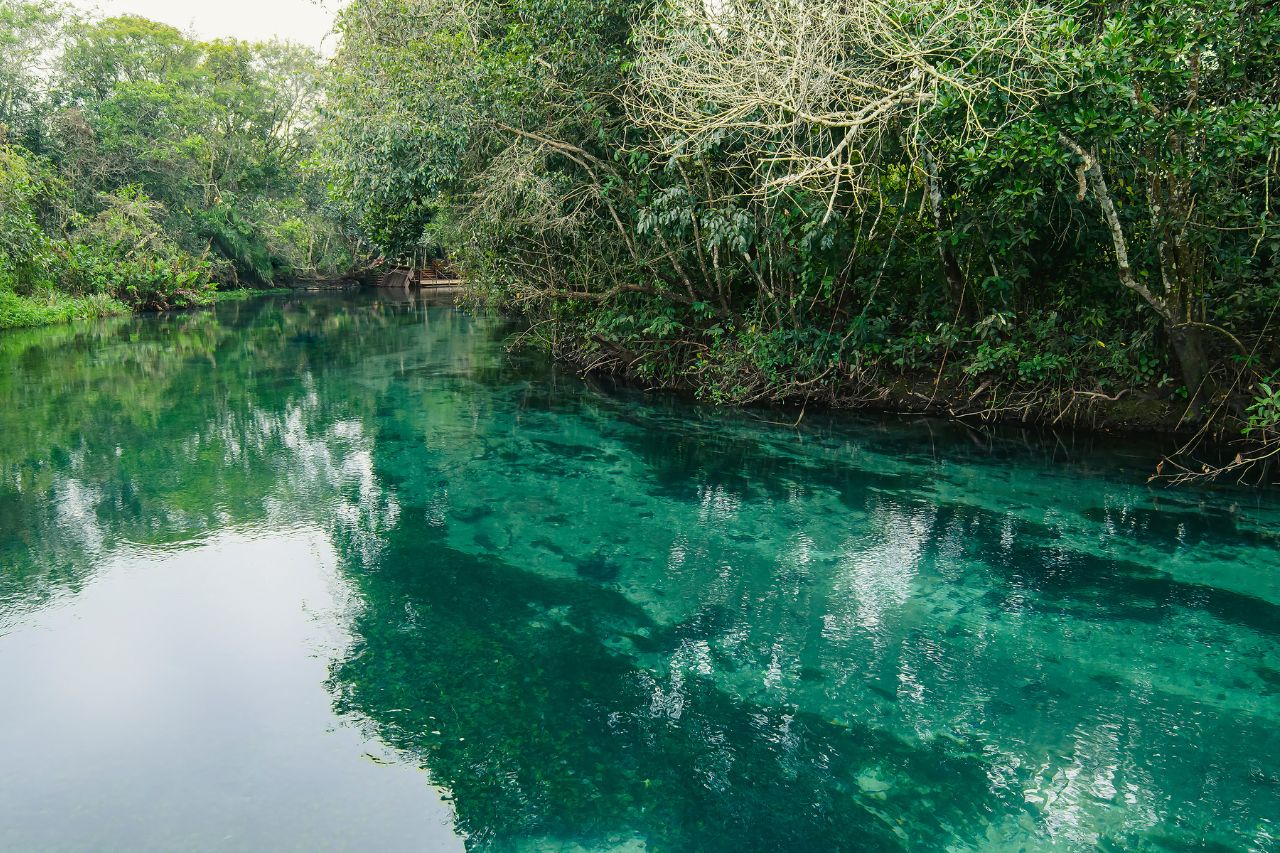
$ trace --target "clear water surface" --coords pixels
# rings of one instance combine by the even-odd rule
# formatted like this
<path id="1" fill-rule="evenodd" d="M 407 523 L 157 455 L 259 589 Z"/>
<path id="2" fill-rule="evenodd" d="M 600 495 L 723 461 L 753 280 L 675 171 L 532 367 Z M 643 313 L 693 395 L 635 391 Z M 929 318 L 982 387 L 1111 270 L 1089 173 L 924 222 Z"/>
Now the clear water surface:
<path id="1" fill-rule="evenodd" d="M 1280 841 L 1280 502 L 1274 494 L 1153 490 L 1142 483 L 1149 452 L 1094 451 L 1014 434 L 993 438 L 944 424 L 831 417 L 724 411 L 587 384 L 535 357 L 507 355 L 503 323 L 396 297 L 353 293 L 229 304 L 214 311 L 0 334 L 0 850 L 493 850 L 510 851 L 1161 850 L 1276 850 Z"/>

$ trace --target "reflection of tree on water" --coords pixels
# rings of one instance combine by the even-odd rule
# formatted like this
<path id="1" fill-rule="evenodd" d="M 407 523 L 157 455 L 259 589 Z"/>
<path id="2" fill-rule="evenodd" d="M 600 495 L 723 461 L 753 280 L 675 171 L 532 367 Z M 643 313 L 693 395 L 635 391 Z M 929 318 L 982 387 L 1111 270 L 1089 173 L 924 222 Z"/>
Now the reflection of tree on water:
<path id="1" fill-rule="evenodd" d="M 11 332 L 0 337 L 0 359 L 19 367 L 0 374 L 0 622 L 82 585 L 102 555 L 124 542 L 151 546 L 191 541 L 224 527 L 271 522 L 356 523 L 360 513 L 386 516 L 391 509 L 368 469 L 373 436 L 364 431 L 366 416 L 408 346 L 430 347 L 449 331 L 443 327 L 435 338 L 403 335 L 405 306 L 355 307 L 341 299 L 311 298 L 231 303 L 209 311 Z"/>
<path id="2" fill-rule="evenodd" d="M 1003 469 L 936 473 L 879 439 L 805 450 L 755 427 L 681 427 L 675 415 L 535 383 L 471 387 L 460 377 L 420 381 L 410 374 L 380 397 L 374 471 L 403 505 L 380 558 L 367 563 L 345 548 L 347 573 L 365 605 L 353 624 L 358 646 L 333 669 L 337 704 L 454 790 L 460 828 L 478 845 L 507 848 L 578 839 L 609 846 L 639 837 L 663 849 L 872 848 L 897 845 L 1146 842 L 1185 802 L 1208 814 L 1238 806 L 1244 818 L 1222 818 L 1219 838 L 1243 837 L 1251 816 L 1268 814 L 1268 792 L 1238 779 L 1218 791 L 1163 726 L 1216 707 L 1194 723 L 1223 759 L 1252 773 L 1247 747 L 1220 742 L 1229 726 L 1266 740 L 1267 714 L 1236 716 L 1250 667 L 1186 648 L 1181 631 L 1144 618 L 1149 609 L 1225 633 L 1221 645 L 1249 646 L 1234 627 L 1265 629 L 1276 609 L 1100 552 L 1097 526 L 1072 514 L 1048 522 L 1032 488 L 1000 480 Z M 1178 673 L 1219 683 L 1212 695 L 1179 693 Z M 1042 521 L 1032 524 L 1004 505 L 1012 494 Z M 1123 725 L 1097 707 L 1100 695 L 1124 708 Z M 1180 667 L 1156 666 L 1176 652 Z"/>
<path id="3" fill-rule="evenodd" d="M 347 575 L 362 605 L 349 627 L 357 642 L 331 674 L 337 710 L 363 721 L 375 736 L 419 762 L 455 796 L 458 826 L 476 846 L 531 849 L 554 840 L 610 846 L 641 838 L 653 849 L 887 849 L 911 844 L 926 846 L 982 835 L 988 815 L 1019 808 L 991 789 L 981 757 L 953 740 L 909 743 L 848 708 L 840 723 L 785 701 L 767 704 L 737 695 L 704 671 L 702 658 L 717 621 L 695 602 L 690 620 L 659 626 L 652 615 L 610 585 L 619 569 L 612 561 L 569 553 L 586 535 L 599 548 L 598 527 L 617 516 L 596 515 L 553 552 L 576 564 L 576 577 L 548 574 L 553 555 L 535 569 L 499 558 L 476 523 L 491 518 L 527 523 L 556 510 L 553 477 L 574 486 L 574 499 L 596 493 L 581 476 L 611 448 L 593 444 L 572 425 L 578 413 L 538 386 L 477 396 L 436 380 L 427 396 L 393 387 L 383 399 L 373 469 L 403 503 L 397 524 L 384 532 L 382 553 L 371 561 L 339 542 Z M 702 512 L 730 512 L 737 498 L 710 480 L 700 492 Z M 641 478 L 613 495 L 619 506 L 631 506 L 652 484 Z M 555 413 L 555 437 L 543 438 L 537 408 Z M 542 455 L 520 453 L 520 440 L 544 447 Z M 481 553 L 458 547 L 472 533 Z M 671 532 L 675 517 L 647 523 Z M 637 560 L 652 550 L 648 541 L 635 544 Z M 778 636 L 787 646 L 802 644 L 804 637 Z M 672 492 L 675 474 L 654 490 Z M 508 553 L 530 554 L 526 543 Z M 609 418 L 591 418 L 612 430 Z"/>
<path id="4" fill-rule="evenodd" d="M 941 747 L 912 746 L 858 722 L 841 726 L 789 708 L 771 708 L 736 700 L 690 669 L 678 674 L 648 672 L 601 639 L 645 635 L 653 628 L 645 615 L 620 595 L 592 584 L 542 577 L 491 558 L 475 558 L 450 549 L 430 527 L 402 524 L 390 531 L 382 559 L 354 578 L 363 606 L 352 627 L 358 643 L 334 669 L 333 684 L 338 710 L 363 718 L 386 743 L 416 757 L 455 796 L 459 828 L 477 844 L 506 847 L 540 837 L 615 843 L 636 833 L 654 849 L 882 849 L 967 836 L 994 804 L 979 760 L 951 756 Z M 662 701 L 677 690 L 679 702 Z M 911 786 L 892 784 L 904 776 Z"/>

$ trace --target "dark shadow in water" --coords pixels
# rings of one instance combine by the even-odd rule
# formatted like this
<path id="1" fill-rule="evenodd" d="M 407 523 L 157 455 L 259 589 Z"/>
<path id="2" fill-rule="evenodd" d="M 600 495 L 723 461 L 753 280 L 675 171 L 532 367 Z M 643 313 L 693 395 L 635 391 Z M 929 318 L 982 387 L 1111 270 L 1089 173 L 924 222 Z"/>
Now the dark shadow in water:
<path id="1" fill-rule="evenodd" d="M 928 747 L 908 744 L 867 724 L 839 725 L 793 709 L 760 706 L 727 694 L 696 674 L 650 674 L 606 640 L 646 633 L 653 627 L 645 615 L 616 592 L 576 581 L 549 579 L 488 557 L 479 558 L 454 551 L 429 532 L 404 526 L 392 531 L 379 564 L 355 576 L 364 604 L 354 626 L 360 644 L 332 672 L 336 709 L 363 718 L 384 741 L 415 756 L 455 798 L 459 826 L 475 845 L 503 849 L 533 838 L 604 844 L 638 835 L 654 850 L 811 850 L 931 848 L 974 833 L 996 806 L 981 760 L 946 741 Z"/>

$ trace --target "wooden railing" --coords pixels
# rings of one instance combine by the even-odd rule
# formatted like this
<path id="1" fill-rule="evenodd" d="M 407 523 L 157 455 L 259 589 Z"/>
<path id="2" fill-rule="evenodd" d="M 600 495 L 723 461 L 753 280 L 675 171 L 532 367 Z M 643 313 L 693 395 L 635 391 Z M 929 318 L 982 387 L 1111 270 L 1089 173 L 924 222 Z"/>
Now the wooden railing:
<path id="1" fill-rule="evenodd" d="M 426 266 L 417 268 L 403 267 L 393 267 L 382 274 L 377 283 L 381 287 L 445 287 L 460 286 L 463 282 L 459 275 L 447 263 L 428 258 Z"/>

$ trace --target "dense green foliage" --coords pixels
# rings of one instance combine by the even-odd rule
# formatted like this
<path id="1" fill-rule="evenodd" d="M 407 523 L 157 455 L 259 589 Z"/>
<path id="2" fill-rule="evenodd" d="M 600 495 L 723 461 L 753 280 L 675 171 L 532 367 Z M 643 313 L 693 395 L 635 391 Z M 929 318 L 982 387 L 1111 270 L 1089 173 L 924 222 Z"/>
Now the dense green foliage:
<path id="1" fill-rule="evenodd" d="M 887 400 L 893 406 L 1077 420 L 1103 400 L 1164 420 L 1238 424 L 1280 359 L 1273 317 L 1280 295 L 1280 236 L 1272 203 L 1280 154 L 1280 10 L 1263 0 L 1221 0 L 1012 4 L 988 0 L 939 0 L 892 6 L 874 0 L 596 3 L 583 0 L 358 0 L 344 11 L 325 151 L 339 202 L 387 254 L 440 245 L 455 254 L 480 299 L 525 311 L 535 322 L 530 337 L 588 366 L 616 369 L 657 384 L 684 385 L 716 400 Z M 1272 408 L 1254 406 L 1254 435 L 1275 439 Z"/>
<path id="2" fill-rule="evenodd" d="M 0 323 L 1 327 L 123 311 L 128 307 L 159 308 L 206 303 L 216 287 L 261 286 L 285 279 L 339 274 L 351 266 L 349 243 L 335 223 L 322 179 L 305 167 L 313 149 L 323 62 L 312 50 L 284 43 L 199 42 L 168 26 L 137 17 L 85 19 L 48 0 L 0 0 Z"/>

